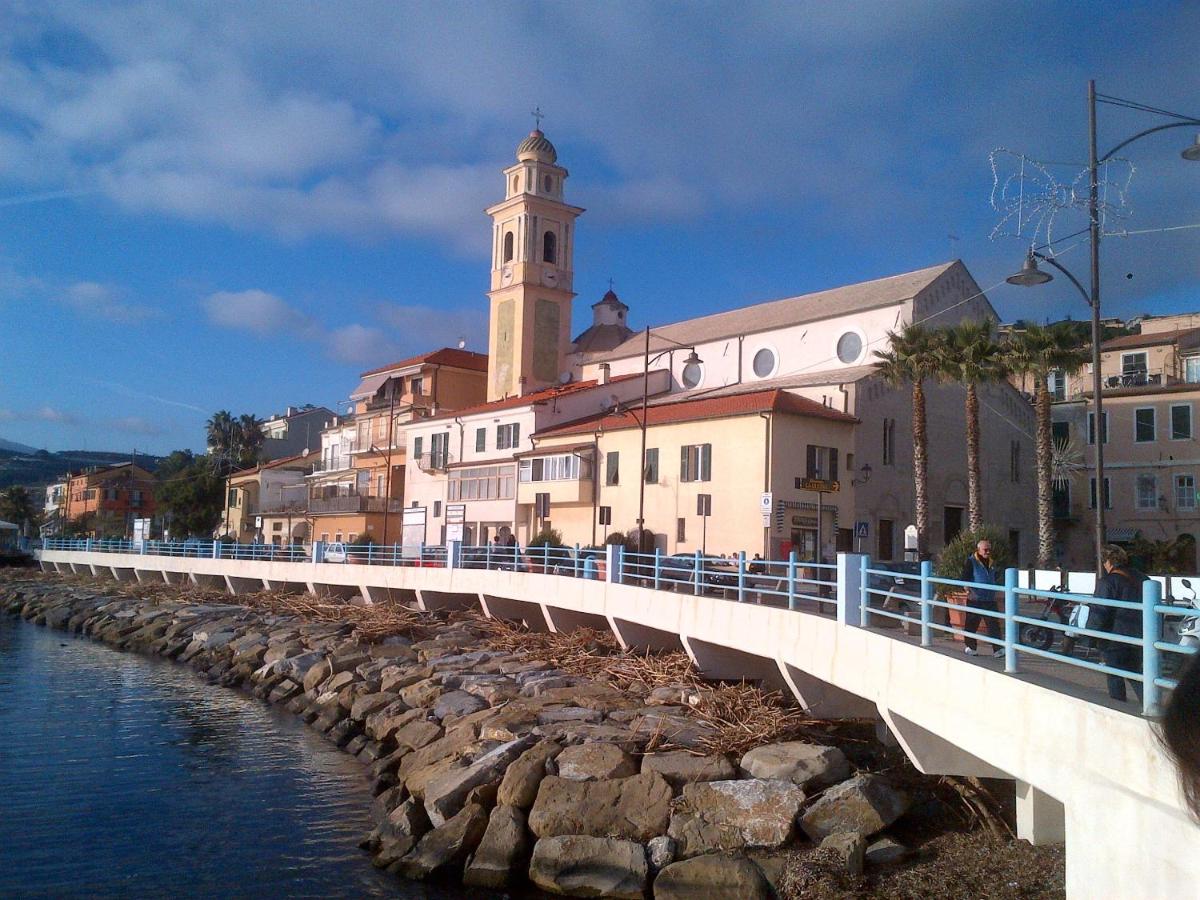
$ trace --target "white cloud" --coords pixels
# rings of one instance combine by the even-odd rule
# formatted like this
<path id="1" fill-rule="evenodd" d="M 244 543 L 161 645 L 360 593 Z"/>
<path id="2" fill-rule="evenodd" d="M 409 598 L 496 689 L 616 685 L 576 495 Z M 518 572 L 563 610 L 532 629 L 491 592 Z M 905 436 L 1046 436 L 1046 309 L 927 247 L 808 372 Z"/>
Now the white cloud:
<path id="1" fill-rule="evenodd" d="M 78 416 L 72 413 L 66 412 L 47 405 L 43 406 L 29 414 L 29 418 L 41 421 L 62 424 L 78 424 L 80 420 Z"/>
<path id="2" fill-rule="evenodd" d="M 341 362 L 364 365 L 373 363 L 382 364 L 399 356 L 401 352 L 396 343 L 385 335 L 380 329 L 359 324 L 352 324 L 332 330 L 327 336 L 326 347 L 328 354 L 333 358 Z"/>
<path id="3" fill-rule="evenodd" d="M 251 332 L 260 336 L 277 335 L 281 333 L 306 333 L 312 326 L 311 321 L 303 314 L 289 305 L 277 295 L 255 289 L 237 292 L 221 291 L 205 297 L 201 302 L 210 320 L 219 326 Z"/>
<path id="4" fill-rule="evenodd" d="M 149 306 L 124 302 L 119 299 L 119 290 L 112 286 L 89 281 L 81 281 L 70 285 L 63 291 L 59 299 L 66 305 L 86 315 L 123 323 L 134 323 L 161 316 L 161 311 Z"/>
<path id="5" fill-rule="evenodd" d="M 451 309 L 392 303 L 379 305 L 377 313 L 380 320 L 398 336 L 404 336 L 405 350 L 414 353 L 445 347 L 455 347 L 460 339 L 467 341 L 468 348 L 480 352 L 486 352 L 487 336 L 487 307 Z"/>

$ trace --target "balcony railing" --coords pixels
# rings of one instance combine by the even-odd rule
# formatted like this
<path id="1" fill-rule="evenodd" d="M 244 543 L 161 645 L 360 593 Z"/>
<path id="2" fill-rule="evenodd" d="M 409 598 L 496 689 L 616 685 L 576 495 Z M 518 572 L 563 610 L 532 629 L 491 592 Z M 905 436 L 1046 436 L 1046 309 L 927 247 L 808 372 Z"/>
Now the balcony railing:
<path id="1" fill-rule="evenodd" d="M 308 507 L 308 499 L 298 498 L 289 500 L 271 500 L 260 502 L 259 507 L 255 514 L 304 514 Z"/>
<path id="2" fill-rule="evenodd" d="M 1101 378 L 1102 391 L 1106 392 L 1134 388 L 1152 388 L 1185 383 L 1185 379 L 1181 377 L 1177 370 L 1169 369 L 1146 370 L 1136 369 L 1128 371 L 1112 373 L 1102 373 Z M 1090 395 L 1092 391 L 1092 379 L 1090 373 L 1081 373 L 1072 380 L 1071 399 L 1084 395 Z"/>
<path id="3" fill-rule="evenodd" d="M 323 459 L 315 461 L 312 468 L 312 474 L 319 474 L 327 472 L 347 470 L 352 467 L 351 455 L 357 451 L 357 444 L 343 445 L 344 452 L 338 457 L 333 459 Z"/>
<path id="4" fill-rule="evenodd" d="M 447 451 L 446 450 L 424 453 L 418 458 L 417 463 L 420 470 L 426 472 L 439 471 L 443 471 L 448 468 L 449 463 L 454 462 L 454 456 Z"/>
<path id="5" fill-rule="evenodd" d="M 403 507 L 402 500 L 358 495 L 344 495 L 330 498 L 313 498 L 308 501 L 308 512 L 312 514 L 343 513 L 367 513 L 400 512 Z"/>

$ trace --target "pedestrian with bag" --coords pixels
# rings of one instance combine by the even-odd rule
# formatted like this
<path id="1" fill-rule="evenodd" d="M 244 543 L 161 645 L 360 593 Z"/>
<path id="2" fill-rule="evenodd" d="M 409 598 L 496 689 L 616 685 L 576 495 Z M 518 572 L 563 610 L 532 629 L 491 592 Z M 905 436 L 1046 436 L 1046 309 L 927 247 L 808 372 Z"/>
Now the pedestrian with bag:
<path id="1" fill-rule="evenodd" d="M 973 585 L 968 590 L 968 610 L 965 617 L 965 653 L 970 656 L 979 655 L 975 636 L 982 621 L 986 629 L 993 656 L 998 658 L 1004 656 L 999 620 L 993 616 L 980 614 L 971 610 L 981 610 L 998 614 L 998 602 L 999 591 Z M 977 585 L 998 585 L 997 572 L 991 554 L 991 542 L 985 538 L 977 542 L 976 550 L 965 562 L 959 580 Z"/>

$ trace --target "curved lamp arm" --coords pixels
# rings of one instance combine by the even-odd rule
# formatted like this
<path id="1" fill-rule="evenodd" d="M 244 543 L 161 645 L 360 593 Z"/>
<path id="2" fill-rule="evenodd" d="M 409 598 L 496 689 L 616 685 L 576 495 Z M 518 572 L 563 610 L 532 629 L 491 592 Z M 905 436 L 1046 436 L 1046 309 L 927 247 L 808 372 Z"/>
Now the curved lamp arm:
<path id="1" fill-rule="evenodd" d="M 1089 293 L 1072 273 L 1053 258 L 1036 251 L 1031 251 L 1032 255 L 1055 268 L 1066 276 L 1070 281 L 1079 291 L 1088 305 L 1091 306 L 1091 298 Z"/>
<path id="2" fill-rule="evenodd" d="M 1118 144 L 1102 156 L 1098 158 L 1097 162 L 1102 163 L 1107 161 L 1115 154 L 1125 147 L 1148 135 L 1170 129 L 1181 127 L 1188 127 L 1195 128 L 1200 126 L 1200 120 L 1192 119 L 1187 119 L 1153 127 L 1138 133 Z"/>

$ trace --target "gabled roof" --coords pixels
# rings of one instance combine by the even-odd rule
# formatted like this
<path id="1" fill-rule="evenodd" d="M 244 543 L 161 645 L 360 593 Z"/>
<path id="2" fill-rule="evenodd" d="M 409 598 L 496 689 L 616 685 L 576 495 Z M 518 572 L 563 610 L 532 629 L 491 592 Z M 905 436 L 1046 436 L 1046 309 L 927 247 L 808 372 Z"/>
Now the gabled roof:
<path id="1" fill-rule="evenodd" d="M 361 378 L 380 373 L 422 365 L 441 365 L 483 372 L 487 372 L 488 355 L 457 348 L 442 348 L 433 351 L 360 373 Z"/>
<path id="2" fill-rule="evenodd" d="M 461 417 L 476 414 L 484 414 L 549 402 L 562 397 L 578 393 L 599 386 L 599 382 L 594 379 L 549 387 L 520 396 L 515 396 L 468 407 L 417 420 L 410 424 L 417 425 L 448 418 Z M 643 373 L 632 373 L 611 378 L 608 384 L 643 378 Z"/>
<path id="3" fill-rule="evenodd" d="M 667 349 L 677 344 L 690 345 L 805 323 L 897 304 L 913 298 L 959 262 L 952 261 L 915 271 L 813 293 L 762 303 L 657 327 L 652 330 L 651 351 Z M 611 351 L 594 354 L 588 362 L 622 358 L 642 353 L 644 349 L 635 336 Z M 667 340 L 654 341 L 654 334 Z"/>
<path id="4" fill-rule="evenodd" d="M 302 453 L 262 463 L 255 466 L 232 472 L 228 477 L 235 478 L 247 476 L 269 469 L 283 468 L 290 464 L 302 462 L 311 458 L 319 457 L 320 451 L 310 451 L 306 453 Z"/>
<path id="5" fill-rule="evenodd" d="M 752 391 L 731 396 L 663 402 L 647 407 L 646 418 L 647 426 L 743 416 L 766 412 L 784 413 L 852 424 L 858 423 L 859 419 L 806 398 L 777 389 Z M 629 409 L 618 412 L 595 415 L 536 432 L 536 438 L 617 430 L 640 427 L 640 409 Z"/>
<path id="6" fill-rule="evenodd" d="M 1178 342 L 1182 346 L 1194 346 L 1200 342 L 1200 328 L 1188 328 L 1145 334 L 1127 335 L 1111 339 L 1101 344 L 1101 351 L 1107 351 L 1147 347 L 1174 344 Z"/>

